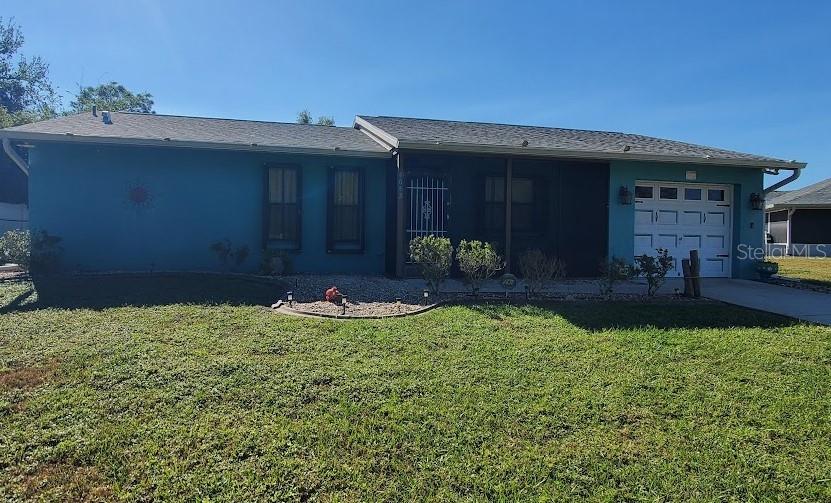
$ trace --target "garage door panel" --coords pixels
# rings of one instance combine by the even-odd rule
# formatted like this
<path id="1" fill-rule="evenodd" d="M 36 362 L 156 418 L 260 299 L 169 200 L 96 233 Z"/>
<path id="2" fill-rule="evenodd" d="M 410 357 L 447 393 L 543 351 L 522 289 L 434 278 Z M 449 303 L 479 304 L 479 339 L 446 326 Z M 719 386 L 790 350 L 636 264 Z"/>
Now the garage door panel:
<path id="1" fill-rule="evenodd" d="M 660 225 L 674 225 L 678 224 L 678 216 L 679 212 L 674 210 L 659 210 L 657 213 L 657 223 Z"/>
<path id="2" fill-rule="evenodd" d="M 706 215 L 706 219 L 705 224 L 708 226 L 725 226 L 727 222 L 726 215 L 724 211 L 708 211 Z"/>
<path id="3" fill-rule="evenodd" d="M 694 249 L 702 249 L 703 237 L 702 235 L 684 234 L 682 238 L 683 243 L 684 247 L 689 250 Z"/>
<path id="4" fill-rule="evenodd" d="M 726 237 L 722 235 L 706 235 L 704 239 L 704 244 L 703 248 L 711 249 L 716 250 L 726 250 Z"/>
<path id="5" fill-rule="evenodd" d="M 664 248 L 670 250 L 677 248 L 678 244 L 678 236 L 674 234 L 659 234 L 654 242 L 656 248 Z"/>
<path id="6" fill-rule="evenodd" d="M 681 225 L 701 225 L 703 222 L 704 211 L 691 211 L 687 210 L 681 213 Z"/>
<path id="7" fill-rule="evenodd" d="M 655 246 L 653 244 L 653 236 L 650 234 L 639 234 L 635 236 L 635 244 L 636 254 L 644 253 L 650 250 L 654 250 Z"/>
<path id="8" fill-rule="evenodd" d="M 641 225 L 646 224 L 648 225 L 654 223 L 653 218 L 654 212 L 651 210 L 635 210 L 635 221 L 636 225 Z"/>
<path id="9" fill-rule="evenodd" d="M 702 261 L 701 268 L 701 274 L 704 276 L 725 276 L 728 272 L 727 265 L 727 260 L 722 258 L 712 258 Z"/>

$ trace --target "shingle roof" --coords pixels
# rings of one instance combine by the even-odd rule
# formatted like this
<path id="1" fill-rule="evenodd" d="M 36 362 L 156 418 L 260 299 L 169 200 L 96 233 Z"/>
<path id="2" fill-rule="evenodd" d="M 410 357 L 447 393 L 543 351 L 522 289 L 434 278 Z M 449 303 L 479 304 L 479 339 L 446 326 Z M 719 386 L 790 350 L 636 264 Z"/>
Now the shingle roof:
<path id="1" fill-rule="evenodd" d="M 104 124 L 100 111 L 97 118 L 90 113 L 77 114 L 5 129 L 0 134 L 15 138 L 47 138 L 57 136 L 71 138 L 91 140 L 96 139 L 143 143 L 168 142 L 172 145 L 188 144 L 208 147 L 241 148 L 326 153 L 347 153 L 377 155 L 387 155 L 388 151 L 366 135 L 352 128 L 226 119 L 118 112 L 111 113 L 112 124 Z"/>
<path id="2" fill-rule="evenodd" d="M 397 148 L 432 148 L 436 149 L 493 152 L 524 152 L 530 155 L 556 155 L 558 151 L 563 153 L 616 159 L 621 158 L 668 160 L 691 162 L 717 163 L 764 167 L 803 167 L 804 165 L 780 159 L 634 134 L 612 132 L 486 123 L 379 116 L 357 116 L 356 127 L 374 131 L 383 140 Z"/>
<path id="3" fill-rule="evenodd" d="M 826 206 L 831 207 L 831 178 L 819 182 L 805 187 L 804 188 L 790 191 L 784 191 L 772 197 L 768 193 L 766 205 L 768 209 L 775 208 L 789 208 Z"/>

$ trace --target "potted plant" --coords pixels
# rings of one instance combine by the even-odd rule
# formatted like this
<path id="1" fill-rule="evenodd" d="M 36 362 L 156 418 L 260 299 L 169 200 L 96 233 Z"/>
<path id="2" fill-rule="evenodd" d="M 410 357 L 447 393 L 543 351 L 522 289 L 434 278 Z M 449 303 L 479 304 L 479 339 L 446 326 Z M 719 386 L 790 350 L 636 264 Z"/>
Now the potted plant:
<path id="1" fill-rule="evenodd" d="M 765 260 L 766 261 L 759 261 L 756 266 L 756 269 L 760 276 L 764 280 L 769 280 L 773 275 L 778 273 L 779 269 L 778 263 Z"/>

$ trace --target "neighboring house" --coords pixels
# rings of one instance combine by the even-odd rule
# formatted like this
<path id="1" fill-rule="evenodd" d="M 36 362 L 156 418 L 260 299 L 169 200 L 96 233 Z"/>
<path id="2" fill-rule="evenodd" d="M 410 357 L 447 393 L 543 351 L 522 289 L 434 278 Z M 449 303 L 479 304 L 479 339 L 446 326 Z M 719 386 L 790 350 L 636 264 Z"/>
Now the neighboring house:
<path id="1" fill-rule="evenodd" d="M 766 203 L 765 218 L 770 254 L 785 253 L 797 255 L 820 255 L 824 251 L 831 255 L 831 178 L 800 189 L 791 191 L 779 191 L 769 194 Z"/>
<path id="2" fill-rule="evenodd" d="M 24 229 L 28 227 L 28 195 L 27 178 L 21 170 L 3 153 L 0 157 L 0 234 L 12 229 Z"/>
<path id="3" fill-rule="evenodd" d="M 234 246 L 248 246 L 252 254 L 238 270 L 256 271 L 264 248 L 286 254 L 294 272 L 382 273 L 404 276 L 417 272 L 406 259 L 409 239 L 426 234 L 493 241 L 514 269 L 521 252 L 534 246 L 564 259 L 571 277 L 596 275 L 600 262 L 611 256 L 628 259 L 664 246 L 679 262 L 693 248 L 701 250 L 704 276 L 752 277 L 753 263 L 743 259 L 741 245 L 762 249 L 764 217 L 759 206 L 765 170 L 800 170 L 805 164 L 631 134 L 538 127 L 358 115 L 352 128 L 126 113 L 107 114 L 106 118 L 87 113 L 1 130 L 1 137 L 29 145 L 30 226 L 63 237 L 64 265 L 73 270 L 205 270 L 221 268 L 210 244 L 227 238 Z"/>

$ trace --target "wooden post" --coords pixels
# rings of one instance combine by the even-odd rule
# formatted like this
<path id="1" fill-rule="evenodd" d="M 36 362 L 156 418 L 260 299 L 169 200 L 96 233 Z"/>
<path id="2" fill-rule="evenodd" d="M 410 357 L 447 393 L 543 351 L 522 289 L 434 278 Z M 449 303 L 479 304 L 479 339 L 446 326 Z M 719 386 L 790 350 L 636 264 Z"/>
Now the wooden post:
<path id="1" fill-rule="evenodd" d="M 399 152 L 396 156 L 397 171 L 396 192 L 396 200 L 397 204 L 396 213 L 396 251 L 395 268 L 396 276 L 400 278 L 404 276 L 405 253 L 404 248 L 404 244 L 405 234 L 404 230 L 405 220 L 405 178 L 402 154 Z"/>
<path id="2" fill-rule="evenodd" d="M 690 264 L 692 281 L 693 291 L 693 296 L 698 299 L 701 295 L 700 272 L 700 260 L 699 251 L 696 249 L 690 251 Z"/>
<path id="3" fill-rule="evenodd" d="M 691 267 L 690 263 L 690 259 L 682 259 L 682 268 L 684 280 L 684 297 L 691 297 L 694 295 L 693 291 Z"/>
<path id="4" fill-rule="evenodd" d="M 512 158 L 508 157 L 506 161 L 505 194 L 505 252 L 506 272 L 510 272 L 511 268 L 512 225 Z"/>

